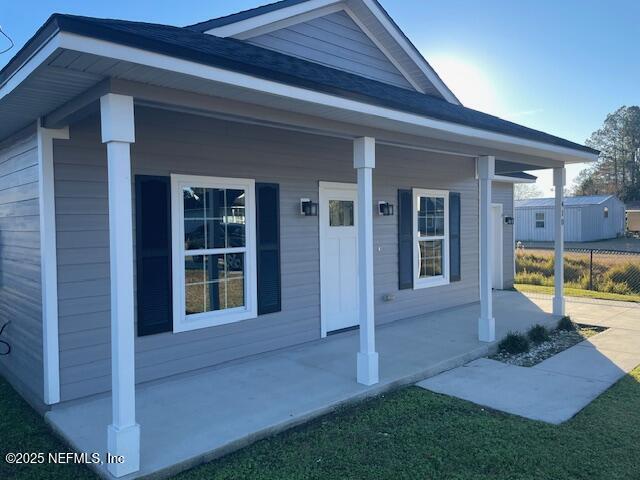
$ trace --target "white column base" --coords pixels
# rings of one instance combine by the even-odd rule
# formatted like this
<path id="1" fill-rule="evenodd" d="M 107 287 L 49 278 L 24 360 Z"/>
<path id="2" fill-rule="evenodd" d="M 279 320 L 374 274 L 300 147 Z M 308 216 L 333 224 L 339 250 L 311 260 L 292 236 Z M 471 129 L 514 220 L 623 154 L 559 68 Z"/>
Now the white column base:
<path id="1" fill-rule="evenodd" d="M 379 382 L 379 357 L 377 352 L 366 353 L 358 352 L 357 357 L 357 379 L 358 383 L 369 386 L 373 385 Z"/>
<path id="2" fill-rule="evenodd" d="M 107 466 L 109 472 L 115 477 L 121 477 L 139 470 L 140 466 L 140 426 L 136 424 L 123 428 L 119 428 L 113 424 L 108 426 L 108 453 L 114 456 L 122 456 L 124 461 L 121 463 L 109 463 Z"/>
<path id="3" fill-rule="evenodd" d="M 492 317 L 486 318 L 480 317 L 478 324 L 478 333 L 479 341 L 484 342 L 491 342 L 495 341 L 496 337 L 495 332 L 495 319 Z"/>
<path id="4" fill-rule="evenodd" d="M 561 316 L 565 316 L 565 300 L 563 296 L 559 297 L 554 295 L 553 300 L 553 315 Z"/>

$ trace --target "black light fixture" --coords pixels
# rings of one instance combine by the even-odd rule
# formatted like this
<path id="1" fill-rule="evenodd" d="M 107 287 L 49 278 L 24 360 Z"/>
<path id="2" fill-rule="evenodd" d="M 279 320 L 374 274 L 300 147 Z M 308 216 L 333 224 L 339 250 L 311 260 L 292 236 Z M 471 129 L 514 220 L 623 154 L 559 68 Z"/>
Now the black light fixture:
<path id="1" fill-rule="evenodd" d="M 300 214 L 304 216 L 318 216 L 318 203 L 313 202 L 307 198 L 300 198 Z"/>
<path id="2" fill-rule="evenodd" d="M 394 205 L 387 202 L 382 201 L 378 201 L 378 212 L 380 216 L 390 216 L 394 215 Z"/>

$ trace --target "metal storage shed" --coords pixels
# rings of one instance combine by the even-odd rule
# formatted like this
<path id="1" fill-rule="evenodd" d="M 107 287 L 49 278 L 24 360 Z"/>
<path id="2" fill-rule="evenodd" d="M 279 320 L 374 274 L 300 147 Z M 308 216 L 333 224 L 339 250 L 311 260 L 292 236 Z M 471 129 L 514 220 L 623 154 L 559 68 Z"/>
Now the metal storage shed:
<path id="1" fill-rule="evenodd" d="M 624 233 L 625 215 L 625 205 L 613 195 L 601 195 L 599 196 L 582 196 L 565 198 L 565 241 L 580 242 L 593 241 L 614 238 Z M 520 200 L 515 202 L 515 214 L 516 240 L 523 241 L 554 241 L 554 225 L 552 220 L 554 213 L 554 198 L 541 198 L 535 199 Z"/>

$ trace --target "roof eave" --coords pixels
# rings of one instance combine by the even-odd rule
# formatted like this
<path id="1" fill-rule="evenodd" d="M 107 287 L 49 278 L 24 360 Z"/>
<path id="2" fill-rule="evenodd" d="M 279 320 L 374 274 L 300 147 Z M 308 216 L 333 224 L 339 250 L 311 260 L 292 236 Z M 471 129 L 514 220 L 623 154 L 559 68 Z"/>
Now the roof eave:
<path id="1" fill-rule="evenodd" d="M 286 91 L 300 91 L 302 96 L 312 95 L 318 97 L 339 99 L 340 108 L 350 110 L 345 105 L 353 105 L 366 110 L 374 110 L 384 116 L 394 117 L 398 121 L 409 123 L 424 127 L 435 128 L 445 132 L 451 132 L 458 135 L 464 133 L 469 136 L 478 138 L 489 137 L 506 145 L 527 145 L 548 151 L 551 159 L 558 159 L 565 163 L 572 163 L 593 161 L 597 159 L 596 151 L 585 151 L 584 148 L 576 149 L 511 136 L 507 134 L 490 131 L 424 116 L 360 101 L 294 86 Z M 85 27 L 78 29 L 71 28 L 75 24 L 72 19 L 54 14 L 49 19 L 16 55 L 0 73 L 6 77 L 0 87 L 0 99 L 7 93 L 2 91 L 15 73 L 32 61 L 36 53 L 53 40 L 57 40 L 55 45 L 61 47 L 105 56 L 105 48 L 91 50 L 88 45 L 92 42 L 105 42 Z M 272 80 L 253 77 L 247 74 L 208 65 L 138 47 L 131 47 L 124 42 L 120 43 L 111 40 L 113 46 L 147 53 L 151 56 L 165 56 L 176 61 L 193 63 L 196 69 L 208 68 L 213 73 L 222 71 L 251 80 L 256 81 L 261 85 L 267 84 L 282 91 L 281 84 Z M 21 63 L 21 60 L 28 54 L 27 60 Z M 160 68 L 169 69 L 165 64 Z M 83 31 L 78 34 L 73 30 Z M 83 50 L 82 41 L 86 44 Z"/>

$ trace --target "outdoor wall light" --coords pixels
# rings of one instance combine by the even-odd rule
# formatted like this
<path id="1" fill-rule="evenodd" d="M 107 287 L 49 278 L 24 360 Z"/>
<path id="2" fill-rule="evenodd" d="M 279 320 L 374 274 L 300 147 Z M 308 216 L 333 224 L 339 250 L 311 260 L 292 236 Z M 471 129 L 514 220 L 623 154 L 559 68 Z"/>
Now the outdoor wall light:
<path id="1" fill-rule="evenodd" d="M 394 205 L 387 202 L 379 201 L 378 204 L 378 211 L 379 215 L 384 216 L 390 216 L 394 215 Z"/>
<path id="2" fill-rule="evenodd" d="M 514 217 L 510 216 L 505 216 L 504 219 L 504 223 L 507 225 L 513 225 L 514 223 Z"/>
<path id="3" fill-rule="evenodd" d="M 318 216 L 318 203 L 313 202 L 307 198 L 300 198 L 300 214 L 304 216 Z"/>

